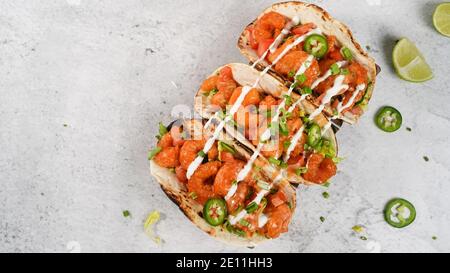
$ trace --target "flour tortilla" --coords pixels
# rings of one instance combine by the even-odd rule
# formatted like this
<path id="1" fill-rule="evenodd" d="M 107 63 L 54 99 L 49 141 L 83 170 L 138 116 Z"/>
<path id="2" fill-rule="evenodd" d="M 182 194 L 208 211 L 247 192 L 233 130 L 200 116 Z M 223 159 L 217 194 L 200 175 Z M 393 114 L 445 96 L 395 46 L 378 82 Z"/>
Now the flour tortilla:
<path id="1" fill-rule="evenodd" d="M 264 241 L 267 241 L 271 239 L 256 234 L 251 238 L 247 238 L 241 237 L 230 232 L 221 226 L 215 227 L 211 226 L 202 218 L 203 206 L 198 203 L 190 197 L 186 185 L 178 181 L 175 174 L 168 169 L 158 166 L 152 159 L 150 162 L 150 170 L 152 175 L 158 182 L 163 190 L 166 194 L 194 224 L 214 238 L 227 244 L 246 247 L 253 247 Z M 286 181 L 282 181 L 279 185 L 287 195 L 291 205 L 293 213 L 296 207 L 296 193 L 294 188 Z M 222 134 L 219 139 L 233 146 L 242 157 L 247 158 L 251 156 L 246 152 L 244 148 L 236 143 L 229 135 Z M 202 122 L 198 120 L 191 120 L 183 123 L 184 128 L 190 131 L 195 129 L 198 133 L 203 126 Z M 264 163 L 258 161 L 254 163 L 259 166 Z"/>
<path id="2" fill-rule="evenodd" d="M 223 67 L 227 66 L 231 68 L 234 80 L 241 86 L 249 85 L 253 85 L 260 75 L 260 72 L 248 65 L 239 63 L 230 63 L 219 68 L 211 74 L 211 76 L 216 75 Z M 280 99 L 289 90 L 281 82 L 270 75 L 266 74 L 260 79 L 258 89 L 267 94 Z M 211 104 L 211 98 L 203 94 L 210 90 L 203 90 L 200 88 L 195 96 L 194 109 L 198 113 L 205 119 L 210 119 L 217 110 Z M 254 152 L 257 148 L 239 132 L 235 129 L 233 125 L 227 124 L 225 128 L 228 134 L 244 145 L 249 148 Z M 292 183 L 297 184 L 318 185 L 306 180 L 302 177 L 291 173 L 287 179 Z M 337 153 L 338 151 L 338 146 L 335 134 L 331 128 L 324 134 L 324 137 L 330 140 Z M 313 104 L 304 99 L 300 105 L 310 115 L 316 108 Z M 328 121 L 324 114 L 320 114 L 313 120 L 322 128 Z M 299 99 L 299 95 L 293 93 L 292 96 L 294 100 Z M 265 162 L 266 165 L 271 166 L 268 161 L 261 156 L 261 160 Z M 279 172 L 274 166 L 274 172 Z"/>
<path id="3" fill-rule="evenodd" d="M 290 19 L 299 15 L 301 24 L 310 22 L 314 23 L 324 34 L 336 36 L 337 40 L 342 46 L 350 49 L 355 60 L 366 68 L 368 72 L 369 80 L 370 84 L 367 89 L 366 94 L 362 103 L 366 107 L 373 93 L 377 71 L 375 62 L 361 47 L 354 38 L 352 33 L 348 27 L 332 17 L 325 11 L 321 8 L 315 5 L 301 2 L 292 1 L 275 4 L 263 11 L 258 17 L 258 19 L 267 13 L 273 11 L 281 14 Z M 240 36 L 238 42 L 238 47 L 243 55 L 253 64 L 258 58 L 256 52 L 250 46 L 244 30 Z M 347 112 L 339 117 L 350 124 L 355 124 L 360 116 Z M 271 70 L 270 74 L 289 86 L 288 80 L 277 74 L 275 71 Z M 262 70 L 269 65 L 265 60 L 257 65 L 258 69 Z M 330 107 L 326 107 L 325 112 L 328 116 L 334 116 Z M 249 25 L 253 25 L 256 20 Z"/>

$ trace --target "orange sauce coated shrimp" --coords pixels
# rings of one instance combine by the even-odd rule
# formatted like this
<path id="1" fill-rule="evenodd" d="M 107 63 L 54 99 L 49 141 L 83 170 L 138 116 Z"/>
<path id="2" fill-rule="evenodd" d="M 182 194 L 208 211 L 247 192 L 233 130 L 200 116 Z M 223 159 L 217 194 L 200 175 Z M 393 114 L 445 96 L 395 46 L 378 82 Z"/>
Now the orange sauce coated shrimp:
<path id="1" fill-rule="evenodd" d="M 222 164 L 218 161 L 212 161 L 214 162 L 209 162 L 199 166 L 199 168 L 197 169 L 189 180 L 187 185 L 189 193 L 195 193 L 196 199 L 199 203 L 204 204 L 208 199 L 217 196 L 213 191 L 212 185 L 210 180 L 212 180 L 219 170 Z"/>
<path id="2" fill-rule="evenodd" d="M 233 92 L 236 88 L 238 84 L 234 81 L 232 73 L 232 69 L 230 67 L 226 66 L 227 67 L 224 67 L 220 70 L 216 85 L 218 90 L 218 92 L 212 97 L 211 101 L 213 105 L 217 105 L 223 109 L 225 108 Z"/>
<path id="3" fill-rule="evenodd" d="M 214 75 L 205 80 L 201 86 L 201 90 L 208 92 L 216 88 L 217 84 L 217 83 L 219 76 L 215 75 Z"/>
<path id="4" fill-rule="evenodd" d="M 285 203 L 276 207 L 269 210 L 271 210 L 269 214 L 269 219 L 264 228 L 266 231 L 266 235 L 271 238 L 277 238 L 282 233 L 288 231 L 288 227 L 291 217 L 292 212 L 288 205 Z"/>
<path id="5" fill-rule="evenodd" d="M 286 20 L 284 16 L 278 13 L 274 12 L 269 12 L 265 14 L 259 19 L 258 19 L 254 26 L 253 31 L 253 36 L 256 43 L 258 43 L 263 40 L 273 38 L 279 34 L 286 24 Z"/>
<path id="6" fill-rule="evenodd" d="M 337 168 L 335 164 L 332 159 L 326 158 L 321 154 L 312 154 L 308 159 L 307 167 L 307 172 L 302 176 L 307 180 L 319 184 L 325 183 L 328 179 L 332 177 L 336 174 Z"/>
<path id="7" fill-rule="evenodd" d="M 300 67 L 303 63 L 307 61 L 309 54 L 303 51 L 297 50 L 293 50 L 286 54 L 280 61 L 275 64 L 275 70 L 284 76 L 288 77 L 288 74 L 297 72 Z M 306 81 L 300 85 L 301 87 L 306 86 L 311 86 L 314 81 L 319 77 L 320 71 L 319 65 L 317 60 L 313 59 L 310 65 L 306 70 L 304 74 L 306 77 Z"/>
<path id="8" fill-rule="evenodd" d="M 197 157 L 199 152 L 203 150 L 206 143 L 206 140 L 188 140 L 186 141 L 185 141 L 180 150 L 180 157 L 179 159 L 182 167 L 186 170 L 187 170 L 189 166 L 195 159 Z M 217 159 L 218 155 L 218 152 L 217 143 L 215 143 L 212 148 L 208 151 L 208 160 L 211 161 Z"/>
<path id="9" fill-rule="evenodd" d="M 158 154 L 157 153 L 153 159 L 158 165 L 164 168 L 173 168 L 177 167 L 180 163 L 179 162 L 179 157 L 180 149 L 177 145 L 176 147 L 169 147 L 163 148 Z"/>

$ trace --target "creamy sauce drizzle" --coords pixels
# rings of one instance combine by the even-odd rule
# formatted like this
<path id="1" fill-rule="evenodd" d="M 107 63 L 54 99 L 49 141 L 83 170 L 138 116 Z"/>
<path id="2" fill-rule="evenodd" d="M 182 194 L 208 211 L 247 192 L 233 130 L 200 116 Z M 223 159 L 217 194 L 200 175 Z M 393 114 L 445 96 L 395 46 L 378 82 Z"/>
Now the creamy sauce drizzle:
<path id="1" fill-rule="evenodd" d="M 322 131 L 322 135 L 324 135 L 329 128 L 330 130 L 333 120 L 338 118 L 341 113 L 346 109 L 353 105 L 355 99 L 360 92 L 365 90 L 366 86 L 365 84 L 359 84 L 356 88 L 348 102 L 344 105 L 343 106 L 343 102 L 340 102 L 337 107 L 337 112 L 327 123 L 323 128 Z"/>
<path id="2" fill-rule="evenodd" d="M 268 65 L 260 74 L 260 76 L 256 81 L 253 87 L 256 87 L 259 83 L 260 79 L 278 62 L 293 48 L 298 45 L 306 39 L 309 35 L 314 34 L 319 34 L 322 32 L 318 29 L 314 29 L 299 37 L 292 43 L 287 46 L 286 47 L 275 59 L 272 63 L 273 64 Z"/>
<path id="3" fill-rule="evenodd" d="M 264 225 L 268 222 L 268 218 L 265 214 L 261 214 L 258 219 L 258 228 L 260 228 L 264 227 Z"/>
<path id="4" fill-rule="evenodd" d="M 248 212 L 244 209 L 235 216 L 230 215 L 229 217 L 230 221 L 230 224 L 234 225 L 242 219 L 248 215 Z M 259 191 L 256 197 L 249 203 L 255 203 L 259 206 L 260 202 L 261 204 L 262 199 L 266 194 L 270 192 L 270 188 L 269 190 L 263 190 Z"/>
<path id="5" fill-rule="evenodd" d="M 315 89 L 318 85 L 324 81 L 332 75 L 332 71 L 330 68 L 323 76 L 319 78 L 311 85 L 311 89 Z M 347 61 L 338 61 L 340 62 L 336 62 L 337 66 L 340 68 L 348 63 Z"/>

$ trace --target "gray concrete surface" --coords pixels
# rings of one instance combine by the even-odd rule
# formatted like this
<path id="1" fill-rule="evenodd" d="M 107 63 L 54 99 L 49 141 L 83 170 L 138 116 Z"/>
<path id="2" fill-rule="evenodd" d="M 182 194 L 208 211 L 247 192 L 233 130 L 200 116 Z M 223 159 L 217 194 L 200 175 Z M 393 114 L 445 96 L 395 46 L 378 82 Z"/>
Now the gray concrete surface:
<path id="1" fill-rule="evenodd" d="M 288 234 L 251 250 L 226 246 L 208 237 L 192 225 L 160 189 L 148 172 L 147 151 L 154 144 L 158 121 L 168 122 L 173 107 L 184 103 L 191 107 L 194 93 L 204 77 L 218 66 L 230 62 L 246 62 L 235 47 L 235 42 L 243 27 L 273 1 L 173 1 L 129 0 L 125 1 L 75 0 L 0 1 L 0 252 L 171 252 L 188 251 L 221 252 L 225 251 L 266 252 L 413 252 L 450 251 L 450 153 L 449 149 L 450 119 L 450 86 L 449 81 L 450 39 L 440 35 L 432 28 L 431 15 L 437 1 L 404 1 L 370 0 L 314 1 L 351 27 L 360 43 L 370 46 L 370 51 L 382 68 L 369 111 L 355 127 L 345 126 L 338 134 L 341 156 L 346 158 L 328 191 L 331 197 L 324 200 L 321 187 L 301 187 L 298 192 L 298 208 Z M 412 84 L 398 79 L 391 69 L 390 54 L 395 39 L 408 36 L 422 51 L 435 72 L 434 80 L 421 84 Z M 417 209 L 417 220 L 410 226 L 399 231 L 384 223 L 382 212 L 385 202 L 394 197 L 403 197 L 413 202 Z M 386 104 L 397 107 L 403 113 L 404 125 L 397 133 L 387 134 L 374 127 L 373 116 L 379 107 Z M 164 217 L 155 229 L 164 242 L 158 246 L 143 233 L 143 221 L 151 210 L 160 210 Z M 365 227 L 367 242 L 352 232 L 352 227 L 357 224 Z M 130 210 L 131 217 L 123 218 L 122 210 Z M 320 216 L 327 218 L 323 224 Z"/>

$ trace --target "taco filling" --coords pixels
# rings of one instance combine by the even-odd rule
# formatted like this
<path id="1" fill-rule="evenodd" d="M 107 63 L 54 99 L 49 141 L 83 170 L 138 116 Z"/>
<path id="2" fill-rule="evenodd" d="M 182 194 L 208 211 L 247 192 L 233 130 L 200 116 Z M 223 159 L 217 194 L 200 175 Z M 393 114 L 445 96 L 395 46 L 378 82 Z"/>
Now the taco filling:
<path id="1" fill-rule="evenodd" d="M 251 239 L 254 235 L 260 235 L 266 238 L 275 238 L 288 230 L 288 226 L 291 220 L 295 203 L 295 193 L 289 184 L 282 181 L 273 181 L 263 172 L 261 167 L 256 166 L 258 162 L 255 157 L 246 156 L 234 146 L 233 140 L 224 140 L 220 137 L 223 127 L 209 122 L 202 127 L 200 132 L 195 132 L 183 125 L 173 125 L 170 129 L 164 130 L 150 159 L 154 161 L 158 166 L 170 169 L 175 175 L 181 188 L 186 192 L 188 197 L 203 207 L 201 217 L 212 227 L 219 227 L 235 235 Z"/>
<path id="2" fill-rule="evenodd" d="M 309 99 L 320 109 L 324 110 L 334 119 L 340 118 L 348 112 L 353 116 L 361 116 L 366 103 L 365 95 L 370 84 L 369 73 L 366 67 L 359 63 L 353 56 L 352 50 L 343 46 L 334 35 L 327 35 L 313 22 L 301 21 L 300 16 L 296 16 L 291 19 L 275 11 L 269 11 L 260 16 L 255 22 L 247 27 L 244 31 L 248 50 L 253 50 L 258 59 L 252 60 L 255 68 L 260 65 L 272 70 L 290 83 L 295 84 L 295 89 L 298 93 L 311 92 Z"/>
<path id="3" fill-rule="evenodd" d="M 232 126 L 255 147 L 254 154 L 261 154 L 286 177 L 300 176 L 308 182 L 319 184 L 325 183 L 336 174 L 337 167 L 335 163 L 336 151 L 334 135 L 331 129 L 332 122 L 327 120 L 321 115 L 322 111 L 311 106 L 313 110 L 306 110 L 304 104 L 308 103 L 306 99 L 312 91 L 303 91 L 301 97 L 293 92 L 293 87 L 276 97 L 270 92 L 263 90 L 260 85 L 242 86 L 234 79 L 232 67 L 245 66 L 245 65 L 232 64 L 223 67 L 214 75 L 205 80 L 200 89 L 202 96 L 206 96 L 207 104 L 211 112 L 215 112 L 215 117 L 219 120 L 229 119 L 228 126 Z M 248 66 L 247 70 L 255 71 Z"/>

